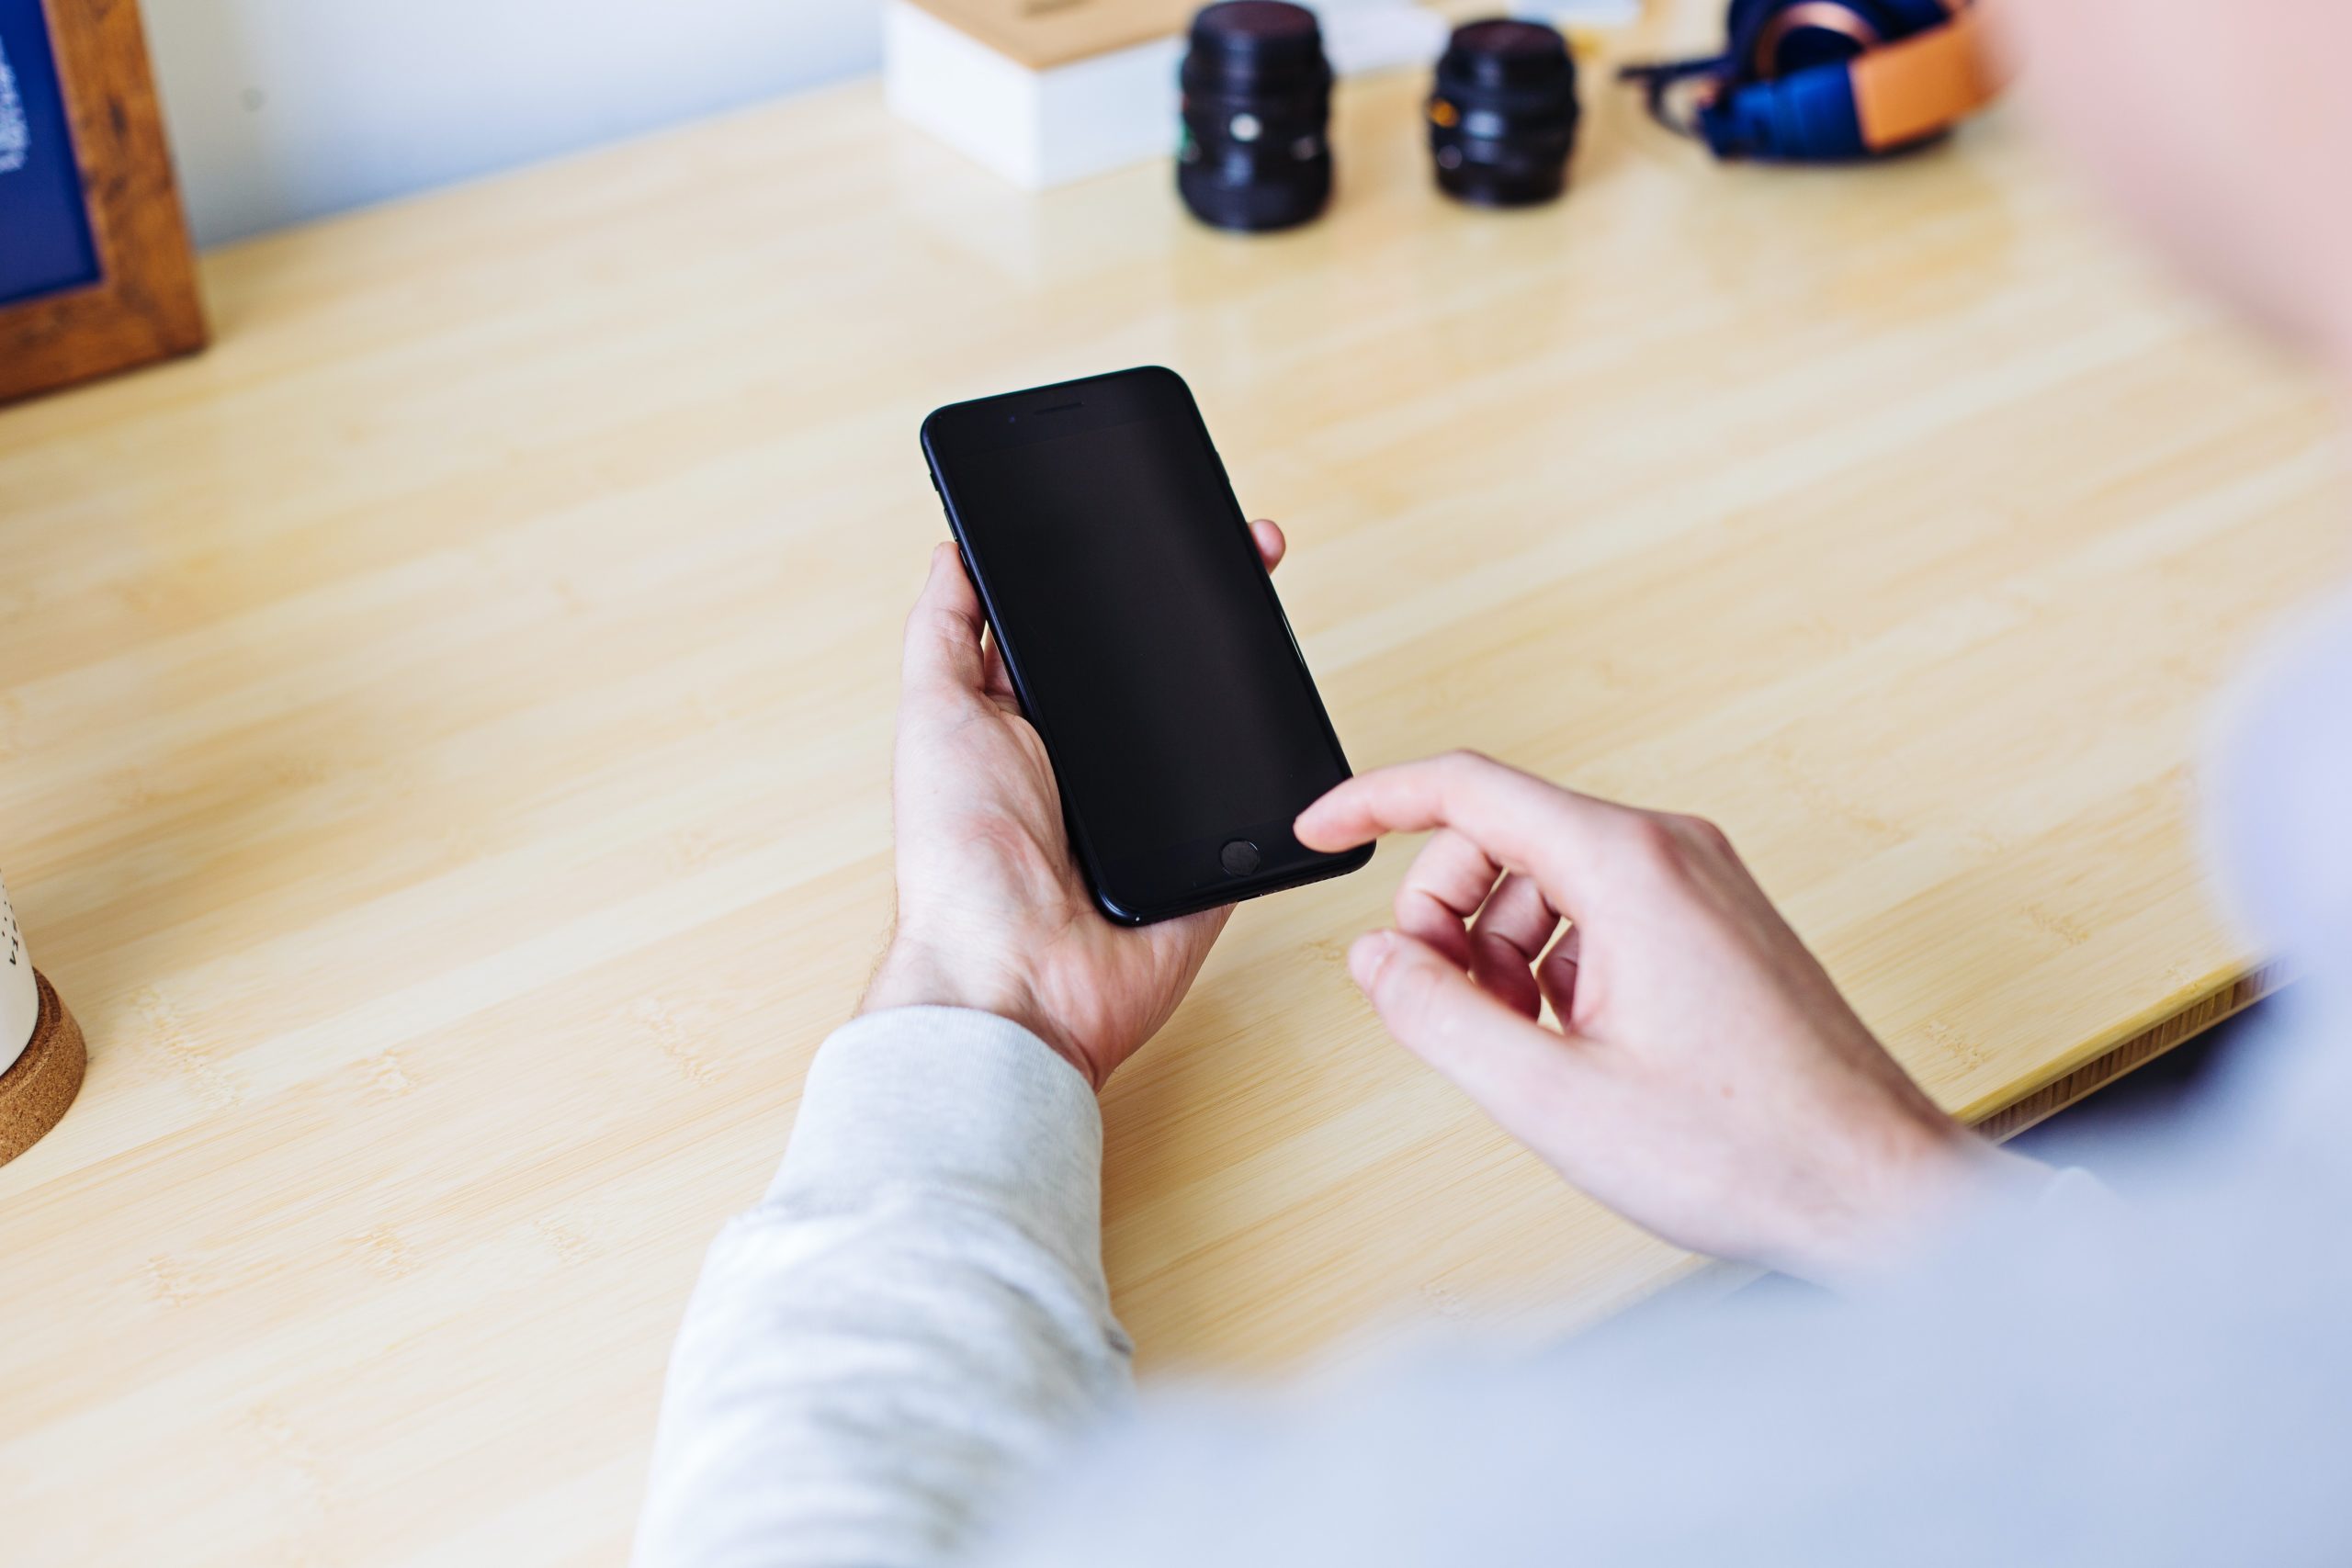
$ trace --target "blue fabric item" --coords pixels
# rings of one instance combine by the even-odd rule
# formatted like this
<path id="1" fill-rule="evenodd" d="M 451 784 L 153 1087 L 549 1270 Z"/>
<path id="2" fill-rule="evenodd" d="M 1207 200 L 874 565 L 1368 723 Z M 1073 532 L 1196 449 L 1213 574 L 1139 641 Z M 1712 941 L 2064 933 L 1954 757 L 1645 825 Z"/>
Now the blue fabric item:
<path id="1" fill-rule="evenodd" d="M 1952 16 L 1943 0 L 1847 0 L 1853 9 L 1869 20 L 1886 41 L 1894 41 L 1946 23 Z"/>
<path id="2" fill-rule="evenodd" d="M 1719 62 L 1690 62 L 1666 77 L 1713 73 L 1725 84 L 1722 98 L 1698 114 L 1696 130 L 1720 157 L 1795 162 L 1832 162 L 1864 158 L 1880 150 L 1866 145 L 1859 120 L 1849 62 L 1838 59 L 1771 77 L 1776 62 L 1756 58 L 1762 33 L 1795 0 L 1732 0 L 1727 18 L 1727 49 Z M 1885 41 L 1897 41 L 1950 21 L 1944 0 L 1836 0 Z M 1838 40 L 1799 28 L 1797 34 L 1834 46 Z M 1791 52 L 1784 47 L 1773 51 L 1784 62 Z"/>
<path id="3" fill-rule="evenodd" d="M 1834 0 L 1839 6 L 1863 22 L 1883 40 L 1889 43 L 1949 22 L 1951 14 L 1942 0 Z M 1739 64 L 1740 81 L 1762 80 L 1758 68 L 1769 69 L 1770 62 L 1754 61 L 1757 40 L 1773 19 L 1798 0 L 1733 0 L 1726 22 L 1727 55 Z"/>
<path id="4" fill-rule="evenodd" d="M 1735 88 L 1716 104 L 1702 110 L 1697 122 L 1702 136 L 1719 156 L 1785 161 L 1834 161 L 1864 157 L 1870 151 L 1863 141 L 1849 70 L 1841 66 L 1808 70 L 1777 83 L 1758 84 Z"/>
<path id="5" fill-rule="evenodd" d="M 1735 62 L 1735 70 L 1745 70 L 1745 62 L 1751 58 L 1756 39 L 1769 18 L 1783 7 L 1789 0 L 1732 0 L 1727 19 L 1725 54 L 1727 59 Z"/>

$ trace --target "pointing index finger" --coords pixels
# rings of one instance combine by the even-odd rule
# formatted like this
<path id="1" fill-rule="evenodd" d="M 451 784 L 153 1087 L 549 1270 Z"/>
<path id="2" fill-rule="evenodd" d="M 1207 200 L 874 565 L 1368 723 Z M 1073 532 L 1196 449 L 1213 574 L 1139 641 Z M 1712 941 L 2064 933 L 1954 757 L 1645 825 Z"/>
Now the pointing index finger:
<path id="1" fill-rule="evenodd" d="M 1570 918 L 1577 873 L 1592 862 L 1592 845 L 1621 808 L 1558 787 L 1477 753 L 1464 751 L 1373 771 L 1340 784 L 1301 814 L 1294 828 L 1302 844 L 1323 852 L 1341 852 L 1386 834 L 1451 827 L 1473 840 L 1503 868 L 1532 875 L 1559 911 Z"/>

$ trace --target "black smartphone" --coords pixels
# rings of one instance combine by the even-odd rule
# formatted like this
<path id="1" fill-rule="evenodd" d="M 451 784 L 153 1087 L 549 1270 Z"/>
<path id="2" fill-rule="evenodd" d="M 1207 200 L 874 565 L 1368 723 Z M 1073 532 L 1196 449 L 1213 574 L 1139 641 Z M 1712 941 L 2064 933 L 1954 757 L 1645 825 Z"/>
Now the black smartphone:
<path id="1" fill-rule="evenodd" d="M 1350 771 L 1190 389 L 1173 371 L 1150 367 L 945 406 L 923 421 L 920 442 L 1024 713 L 1039 732 L 1056 772 L 1074 852 L 1105 915 L 1127 924 L 1159 920 L 1355 870 L 1370 860 L 1370 845 L 1337 856 L 1307 851 L 1291 831 L 1295 816 Z"/>

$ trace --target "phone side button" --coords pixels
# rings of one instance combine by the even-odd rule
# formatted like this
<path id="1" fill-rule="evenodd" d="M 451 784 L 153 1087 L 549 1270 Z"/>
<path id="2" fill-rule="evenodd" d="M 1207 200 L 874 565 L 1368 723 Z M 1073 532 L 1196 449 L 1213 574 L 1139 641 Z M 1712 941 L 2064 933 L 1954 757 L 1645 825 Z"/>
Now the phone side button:
<path id="1" fill-rule="evenodd" d="M 1261 852 L 1257 845 L 1246 840 L 1237 840 L 1226 843 L 1220 852 L 1219 860 L 1222 867 L 1229 875 L 1243 876 L 1255 873 L 1261 863 Z"/>

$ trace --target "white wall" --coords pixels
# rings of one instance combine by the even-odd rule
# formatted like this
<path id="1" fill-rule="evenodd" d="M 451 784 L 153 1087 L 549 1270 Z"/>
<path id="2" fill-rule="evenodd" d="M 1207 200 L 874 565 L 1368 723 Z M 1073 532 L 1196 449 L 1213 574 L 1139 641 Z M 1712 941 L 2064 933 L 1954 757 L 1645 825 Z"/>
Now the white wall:
<path id="1" fill-rule="evenodd" d="M 878 0 L 145 0 L 142 9 L 182 186 L 198 243 L 206 244 L 558 153 L 879 67 Z"/>

